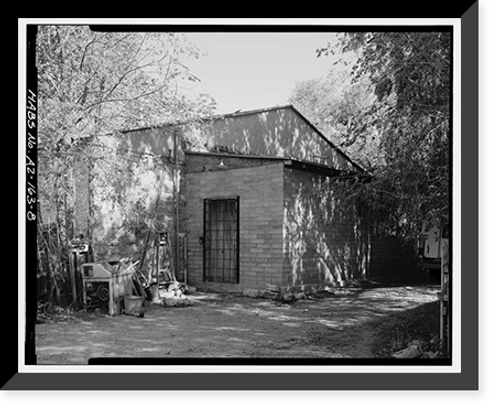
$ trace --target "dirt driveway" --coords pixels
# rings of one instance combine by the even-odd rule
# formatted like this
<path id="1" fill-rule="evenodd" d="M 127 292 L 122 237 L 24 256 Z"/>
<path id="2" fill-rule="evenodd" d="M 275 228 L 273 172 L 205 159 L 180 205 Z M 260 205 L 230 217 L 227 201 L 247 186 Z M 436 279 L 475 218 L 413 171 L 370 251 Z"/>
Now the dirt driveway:
<path id="1" fill-rule="evenodd" d="M 36 348 L 38 364 L 87 364 L 89 358 L 96 357 L 205 357 L 216 358 L 220 357 L 259 358 L 266 357 L 311 358 L 371 358 L 376 356 L 373 349 L 377 331 L 375 325 L 392 314 L 407 311 L 437 300 L 438 287 L 428 286 L 393 286 L 364 289 L 351 289 L 333 292 L 326 292 L 290 303 L 227 294 L 197 293 L 188 297 L 193 304 L 187 307 L 165 307 L 147 302 L 147 311 L 143 318 L 123 315 L 111 317 L 103 314 L 79 312 L 65 315 L 57 321 L 36 324 Z"/>

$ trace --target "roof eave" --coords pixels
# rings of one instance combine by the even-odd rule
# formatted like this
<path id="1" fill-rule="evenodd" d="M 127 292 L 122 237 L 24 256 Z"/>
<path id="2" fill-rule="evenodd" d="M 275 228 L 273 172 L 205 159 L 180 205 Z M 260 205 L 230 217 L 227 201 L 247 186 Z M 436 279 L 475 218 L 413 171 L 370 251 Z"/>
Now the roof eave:
<path id="1" fill-rule="evenodd" d="M 309 162 L 302 161 L 294 159 L 288 159 L 284 161 L 285 168 L 288 168 L 308 172 L 322 175 L 326 176 L 335 177 L 343 176 L 346 172 L 342 170 L 336 169 L 318 164 L 316 164 Z"/>
<path id="2" fill-rule="evenodd" d="M 365 172 L 364 168 L 362 167 L 354 161 L 346 154 L 339 148 L 328 139 L 316 126 L 312 123 L 296 108 L 292 105 L 289 105 L 302 119 L 304 121 L 331 147 L 338 153 L 342 156 L 350 163 L 359 171 L 363 173 Z"/>

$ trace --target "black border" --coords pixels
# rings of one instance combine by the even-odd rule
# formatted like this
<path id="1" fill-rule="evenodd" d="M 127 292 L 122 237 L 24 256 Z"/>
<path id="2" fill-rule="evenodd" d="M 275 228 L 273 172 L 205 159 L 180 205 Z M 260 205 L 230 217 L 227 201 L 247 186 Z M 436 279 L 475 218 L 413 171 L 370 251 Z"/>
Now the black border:
<path id="1" fill-rule="evenodd" d="M 478 390 L 478 233 L 477 228 L 478 206 L 478 54 L 478 2 L 474 3 L 462 16 L 462 66 L 461 70 L 462 112 L 462 182 L 462 247 L 468 251 L 467 256 L 462 255 L 461 270 L 468 275 L 462 277 L 462 333 L 461 348 L 462 356 L 460 373 L 331 373 L 327 374 L 305 373 L 298 374 L 278 373 L 207 373 L 203 374 L 183 373 L 171 373 L 157 374 L 137 373 L 132 380 L 129 374 L 115 373 L 85 373 L 81 374 L 67 373 L 14 373 L 11 379 L 3 386 L 3 390 L 59 390 L 63 389 L 108 390 L 260 390 L 412 390 Z M 34 239 L 27 237 L 26 248 L 27 254 L 31 243 Z M 28 29 L 28 43 L 30 40 L 30 29 Z M 26 267 L 28 271 L 28 257 Z"/>
<path id="2" fill-rule="evenodd" d="M 207 32 L 240 33 L 319 33 L 326 32 L 330 33 L 337 32 L 366 32 L 373 31 L 375 26 L 377 31 L 393 32 L 394 31 L 408 31 L 409 25 L 320 25 L 312 25 L 308 24 L 296 25 L 279 25 L 271 24 L 267 25 L 245 24 L 222 24 L 204 25 L 201 29 L 199 25 L 174 24 L 164 25 L 153 25 L 131 24 L 125 25 L 121 24 L 89 25 L 90 29 L 97 32 L 181 32 L 190 33 Z M 411 31 L 418 32 L 446 31 L 450 29 L 450 25 L 435 25 L 431 27 L 424 25 L 411 25 Z"/>
<path id="3" fill-rule="evenodd" d="M 383 365 L 378 358 L 306 358 L 234 358 L 230 357 L 222 358 L 209 358 L 205 357 L 196 359 L 179 357 L 180 358 L 170 357 L 166 358 L 148 357 L 97 357 L 89 359 L 89 365 L 96 366 L 108 365 L 113 366 L 129 365 L 136 366 L 145 366 L 160 365 L 169 366 L 173 365 L 182 366 L 188 365 L 211 366 L 322 366 L 451 366 L 450 360 L 445 358 L 439 359 L 399 359 L 393 358 L 383 359 Z"/>
<path id="4" fill-rule="evenodd" d="M 37 219 L 37 202 L 38 198 L 37 193 L 38 187 L 37 183 L 38 179 L 38 149 L 37 144 L 32 144 L 38 136 L 38 84 L 37 73 L 35 64 L 36 56 L 36 42 L 37 26 L 29 26 L 27 29 L 27 63 L 26 78 L 27 90 L 26 109 L 32 109 L 32 105 L 36 106 L 34 110 L 29 110 L 31 115 L 35 114 L 36 117 L 30 121 L 27 117 L 26 126 L 26 197 L 26 239 L 31 241 L 26 241 L 26 274 L 31 274 L 35 275 L 30 279 L 36 279 L 37 268 L 36 267 L 37 245 L 36 241 L 38 224 Z M 37 305 L 36 287 L 26 287 L 26 318 L 25 361 L 26 365 L 36 365 L 35 339 L 35 328 Z M 28 282 L 28 275 L 25 280 Z M 33 187 L 35 191 L 33 194 Z"/>

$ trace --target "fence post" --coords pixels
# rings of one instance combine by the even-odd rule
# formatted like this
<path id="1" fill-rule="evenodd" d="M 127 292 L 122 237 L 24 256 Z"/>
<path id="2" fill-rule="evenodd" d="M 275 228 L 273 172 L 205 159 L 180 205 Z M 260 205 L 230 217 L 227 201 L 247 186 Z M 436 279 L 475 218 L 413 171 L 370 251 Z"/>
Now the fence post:
<path id="1" fill-rule="evenodd" d="M 449 355 L 450 351 L 450 327 L 449 282 L 449 240 L 444 238 L 443 237 L 441 244 L 441 299 L 440 336 L 440 340 L 446 350 L 446 354 Z"/>

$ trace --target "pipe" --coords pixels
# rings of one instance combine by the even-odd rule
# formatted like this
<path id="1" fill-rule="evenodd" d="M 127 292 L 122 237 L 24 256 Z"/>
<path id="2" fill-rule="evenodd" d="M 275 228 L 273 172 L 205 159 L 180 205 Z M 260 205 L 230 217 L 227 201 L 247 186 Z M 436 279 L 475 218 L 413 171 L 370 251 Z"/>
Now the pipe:
<path id="1" fill-rule="evenodd" d="M 175 258 L 176 262 L 174 270 L 177 279 L 179 279 L 179 265 L 180 261 L 179 256 L 179 184 L 180 186 L 179 177 L 178 150 L 178 133 L 176 129 L 174 132 L 174 185 L 173 183 L 174 189 L 175 217 Z"/>

